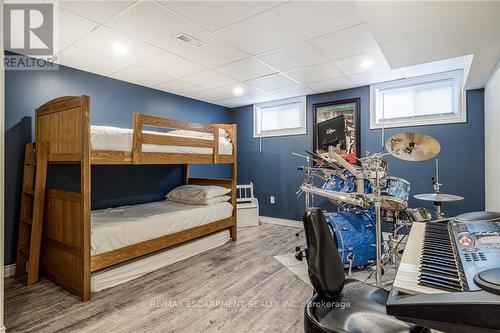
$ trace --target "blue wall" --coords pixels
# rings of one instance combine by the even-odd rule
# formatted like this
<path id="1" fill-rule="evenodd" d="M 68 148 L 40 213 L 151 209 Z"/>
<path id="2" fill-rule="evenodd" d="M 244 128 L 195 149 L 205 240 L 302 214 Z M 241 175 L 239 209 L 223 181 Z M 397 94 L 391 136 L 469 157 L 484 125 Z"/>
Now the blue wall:
<path id="1" fill-rule="evenodd" d="M 131 128 L 132 112 L 138 112 L 203 123 L 231 123 L 230 112 L 227 108 L 105 77 L 67 67 L 62 66 L 56 71 L 6 71 L 5 108 L 6 112 L 5 213 L 5 263 L 10 264 L 15 262 L 22 179 L 24 145 L 34 139 L 34 109 L 51 99 L 66 95 L 89 95 L 91 99 L 91 124 L 96 125 L 108 125 Z M 180 166 L 94 166 L 92 170 L 92 209 L 160 200 L 168 190 L 182 182 L 182 170 Z M 78 169 L 70 166 L 50 166 L 49 185 L 60 188 L 79 189 L 79 176 Z M 229 177 L 229 167 L 222 165 L 193 166 L 191 176 Z M 58 167 L 58 173 L 52 172 Z"/>
<path id="2" fill-rule="evenodd" d="M 361 98 L 361 152 L 363 156 L 366 150 L 373 152 L 380 152 L 381 142 L 380 130 L 369 130 L 369 87 L 362 87 L 333 92 L 307 96 L 307 134 L 296 136 L 263 138 L 262 153 L 259 152 L 259 140 L 253 138 L 252 122 L 253 106 L 232 109 L 232 119 L 238 126 L 238 183 L 254 182 L 256 195 L 259 199 L 261 215 L 300 220 L 304 208 L 303 198 L 297 199 L 295 193 L 303 179 L 303 173 L 296 170 L 296 166 L 301 165 L 303 160 L 290 154 L 294 152 L 303 153 L 304 149 L 312 150 L 313 140 L 313 129 L 312 108 L 313 104 L 357 97 Z M 395 133 L 403 131 L 413 131 L 428 134 L 436 138 L 441 143 L 442 149 L 439 155 L 440 165 L 440 181 L 444 184 L 442 192 L 462 195 L 466 197 L 466 201 L 444 204 L 443 209 L 449 216 L 468 211 L 484 209 L 484 107 L 483 89 L 467 91 L 467 123 L 429 126 L 399 128 L 386 130 L 386 138 Z M 407 162 L 388 157 L 390 175 L 401 177 L 411 182 L 411 196 L 418 193 L 427 193 L 433 191 L 431 180 L 434 174 L 434 160 L 419 162 Z M 409 202 L 411 207 L 425 207 L 432 210 L 432 205 L 412 198 Z M 271 205 L 269 198 L 273 194 L 276 198 L 276 204 Z"/>

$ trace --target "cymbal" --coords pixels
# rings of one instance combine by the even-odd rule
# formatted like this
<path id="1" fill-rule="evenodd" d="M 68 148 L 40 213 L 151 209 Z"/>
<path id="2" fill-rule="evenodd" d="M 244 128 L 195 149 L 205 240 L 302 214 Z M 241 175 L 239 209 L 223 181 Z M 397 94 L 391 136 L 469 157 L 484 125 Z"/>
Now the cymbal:
<path id="1" fill-rule="evenodd" d="M 409 161 L 422 161 L 430 159 L 438 155 L 441 149 L 439 142 L 431 136 L 423 134 L 406 132 L 408 133 L 399 133 L 394 135 L 387 140 L 385 144 L 385 148 L 390 154 L 399 159 Z"/>
<path id="2" fill-rule="evenodd" d="M 425 194 L 420 194 L 414 195 L 415 198 L 421 200 L 427 201 L 442 202 L 457 201 L 464 200 L 464 197 L 456 195 L 440 193 L 429 193 Z"/>

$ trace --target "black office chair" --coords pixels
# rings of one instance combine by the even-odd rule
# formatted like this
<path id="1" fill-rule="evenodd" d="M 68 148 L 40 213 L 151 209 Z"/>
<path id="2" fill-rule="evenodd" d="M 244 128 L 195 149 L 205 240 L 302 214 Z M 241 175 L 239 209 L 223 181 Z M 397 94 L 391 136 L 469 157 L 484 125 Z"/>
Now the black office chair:
<path id="1" fill-rule="evenodd" d="M 358 333 L 429 332 L 429 330 L 399 320 L 386 314 L 386 303 L 388 296 L 388 291 L 353 279 L 345 279 L 345 273 L 339 257 L 336 242 L 321 210 L 317 208 L 312 208 L 305 213 L 303 220 L 307 247 L 306 254 L 309 277 L 314 288 L 315 293 L 305 307 L 304 328 L 306 333 L 322 333 L 341 332 Z"/>

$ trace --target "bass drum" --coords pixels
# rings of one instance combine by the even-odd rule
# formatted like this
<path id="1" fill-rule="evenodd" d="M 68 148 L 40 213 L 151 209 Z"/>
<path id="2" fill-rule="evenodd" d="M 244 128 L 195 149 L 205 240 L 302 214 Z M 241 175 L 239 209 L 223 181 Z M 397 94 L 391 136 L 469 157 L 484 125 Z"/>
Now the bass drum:
<path id="1" fill-rule="evenodd" d="M 351 175 L 342 178 L 338 176 L 332 176 L 330 181 L 326 184 L 325 189 L 331 191 L 351 193 L 356 192 L 357 182 L 356 178 Z M 372 188 L 369 181 L 365 179 L 364 182 L 364 194 L 368 194 L 372 193 Z"/>
<path id="2" fill-rule="evenodd" d="M 334 238 L 337 244 L 339 254 L 341 261 L 345 267 L 349 267 L 349 259 L 351 259 L 353 267 L 363 266 L 374 261 L 376 258 L 375 215 L 373 210 L 365 211 L 354 209 L 352 210 L 326 214 L 326 220 L 333 232 Z"/>

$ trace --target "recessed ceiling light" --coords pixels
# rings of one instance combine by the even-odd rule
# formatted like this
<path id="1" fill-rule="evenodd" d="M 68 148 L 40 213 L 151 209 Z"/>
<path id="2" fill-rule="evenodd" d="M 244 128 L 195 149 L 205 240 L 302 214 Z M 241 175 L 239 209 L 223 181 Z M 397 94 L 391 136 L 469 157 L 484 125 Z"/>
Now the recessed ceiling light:
<path id="1" fill-rule="evenodd" d="M 243 93 L 243 89 L 240 87 L 235 87 L 233 90 L 233 94 L 238 96 L 242 94 Z"/>
<path id="2" fill-rule="evenodd" d="M 128 49 L 127 46 L 121 43 L 113 43 L 112 48 L 114 53 L 118 55 L 123 56 L 127 54 L 128 53 Z"/>
<path id="3" fill-rule="evenodd" d="M 374 60 L 372 59 L 366 59 L 361 62 L 360 67 L 363 69 L 367 69 L 371 68 L 374 64 Z"/>

